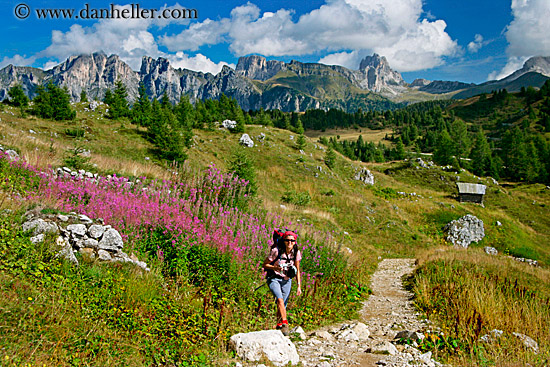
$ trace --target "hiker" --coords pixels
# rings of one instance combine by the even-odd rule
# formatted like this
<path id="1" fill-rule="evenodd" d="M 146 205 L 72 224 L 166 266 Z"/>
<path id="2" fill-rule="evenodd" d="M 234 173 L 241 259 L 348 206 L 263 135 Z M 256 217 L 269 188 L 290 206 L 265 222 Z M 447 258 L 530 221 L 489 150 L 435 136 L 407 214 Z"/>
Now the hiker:
<path id="1" fill-rule="evenodd" d="M 272 247 L 269 255 L 265 260 L 263 264 L 263 269 L 267 271 L 266 281 L 272 293 L 276 297 L 277 313 L 277 324 L 276 329 L 280 329 L 282 333 L 287 337 L 290 333 L 286 311 L 287 300 L 290 294 L 292 283 L 292 278 L 296 275 L 297 283 L 297 295 L 301 296 L 301 285 L 300 262 L 302 256 L 297 245 L 297 235 L 291 231 L 286 231 L 278 242 L 282 242 L 282 246 L 276 243 Z"/>

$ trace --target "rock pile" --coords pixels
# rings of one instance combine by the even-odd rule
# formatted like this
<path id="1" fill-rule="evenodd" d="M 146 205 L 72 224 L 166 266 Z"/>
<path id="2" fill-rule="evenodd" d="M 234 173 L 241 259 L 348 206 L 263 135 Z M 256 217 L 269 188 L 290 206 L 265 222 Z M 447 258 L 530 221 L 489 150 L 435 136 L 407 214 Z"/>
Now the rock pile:
<path id="1" fill-rule="evenodd" d="M 461 247 L 466 248 L 473 242 L 477 242 L 483 239 L 485 235 L 483 221 L 472 215 L 468 214 L 457 220 L 453 220 L 444 227 L 444 231 L 447 232 L 447 236 L 446 240 L 452 243 L 456 247 Z"/>
<path id="2" fill-rule="evenodd" d="M 122 237 L 118 231 L 109 225 L 105 225 L 101 219 L 94 221 L 85 215 L 73 213 L 67 215 L 41 214 L 37 210 L 26 213 L 26 220 L 22 226 L 23 231 L 32 231 L 31 243 L 44 242 L 46 235 L 57 236 L 56 243 L 60 248 L 58 254 L 77 266 L 79 262 L 75 255 L 77 253 L 90 260 L 113 262 L 129 262 L 149 272 L 147 264 L 139 259 L 134 255 L 130 256 L 122 251 L 124 245 Z"/>

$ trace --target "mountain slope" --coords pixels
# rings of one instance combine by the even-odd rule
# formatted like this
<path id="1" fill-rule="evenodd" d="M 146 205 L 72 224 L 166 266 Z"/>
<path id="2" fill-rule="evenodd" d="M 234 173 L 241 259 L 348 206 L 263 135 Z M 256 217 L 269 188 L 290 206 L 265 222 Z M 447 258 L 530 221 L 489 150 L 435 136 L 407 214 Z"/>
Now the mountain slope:
<path id="1" fill-rule="evenodd" d="M 516 92 L 520 91 L 522 87 L 532 86 L 538 88 L 540 88 L 550 77 L 536 72 L 529 72 L 523 74 L 517 78 L 510 80 L 506 78 L 498 81 L 492 81 L 481 84 L 456 93 L 452 98 L 455 99 L 465 99 L 477 95 L 505 89 L 509 92 Z"/>

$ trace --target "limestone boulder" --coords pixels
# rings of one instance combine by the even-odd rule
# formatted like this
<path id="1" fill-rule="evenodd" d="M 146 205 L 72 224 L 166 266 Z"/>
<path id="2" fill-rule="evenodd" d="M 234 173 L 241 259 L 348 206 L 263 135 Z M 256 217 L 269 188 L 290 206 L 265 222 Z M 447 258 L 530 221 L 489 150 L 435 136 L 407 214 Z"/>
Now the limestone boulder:
<path id="1" fill-rule="evenodd" d="M 296 365 L 299 363 L 299 356 L 293 343 L 278 330 L 264 330 L 250 333 L 242 333 L 234 335 L 230 338 L 230 346 L 237 354 L 242 359 L 248 361 L 255 362 L 265 357 L 272 363 L 277 366 Z"/>
<path id="2" fill-rule="evenodd" d="M 361 170 L 357 171 L 354 177 L 354 179 L 362 182 L 367 185 L 374 185 L 374 175 L 366 168 L 362 168 Z"/>
<path id="3" fill-rule="evenodd" d="M 483 239 L 485 235 L 484 232 L 484 226 L 483 221 L 470 214 L 468 214 L 456 220 L 453 220 L 444 227 L 444 230 L 447 234 L 446 240 L 452 243 L 456 247 L 461 247 L 466 248 L 473 242 L 477 242 Z"/>

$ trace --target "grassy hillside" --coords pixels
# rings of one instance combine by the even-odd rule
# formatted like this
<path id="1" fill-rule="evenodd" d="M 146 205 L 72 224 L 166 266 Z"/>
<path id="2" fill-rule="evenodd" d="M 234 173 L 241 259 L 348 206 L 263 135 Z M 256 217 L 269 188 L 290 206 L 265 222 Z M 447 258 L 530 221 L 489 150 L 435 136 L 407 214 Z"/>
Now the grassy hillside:
<path id="1" fill-rule="evenodd" d="M 547 361 L 550 346 L 544 332 L 548 330 L 547 300 L 550 295 L 550 218 L 550 191 L 545 185 L 501 184 L 463 172 L 448 171 L 438 167 L 423 170 L 410 160 L 369 165 L 338 156 L 333 171 L 324 164 L 325 148 L 309 137 L 303 155 L 296 147 L 296 135 L 288 131 L 249 124 L 245 130 L 257 143 L 246 151 L 255 166 L 258 192 L 239 219 L 253 217 L 267 226 L 284 224 L 299 228 L 322 260 L 319 265 L 310 264 L 307 271 L 316 274 L 329 268 L 336 273 L 320 281 L 334 294 L 311 290 L 303 298 L 291 300 L 291 321 L 307 328 L 351 316 L 380 257 L 414 257 L 420 259 L 420 270 L 411 284 L 417 294 L 419 309 L 449 329 L 449 334 L 461 342 L 456 349 L 435 345 L 441 356 L 457 364 L 498 364 L 513 357 L 503 350 L 514 351 L 514 361 L 529 361 L 537 365 Z M 150 249 L 169 238 L 150 236 L 147 243 L 136 240 L 131 243 L 140 256 L 149 256 L 152 273 L 140 274 L 131 269 L 88 264 L 76 270 L 48 255 L 47 248 L 33 248 L 19 228 L 20 215 L 32 203 L 10 199 L 15 190 L 31 190 L 12 183 L 24 171 L 2 167 L 1 176 L 10 186 L 2 186 L 2 208 L 14 210 L 2 219 L 1 310 L 8 315 L 1 327 L 19 332 L 0 335 L 1 358 L 14 364 L 72 365 L 86 363 L 93 365 L 148 365 L 155 364 L 204 365 L 232 357 L 225 352 L 225 343 L 231 333 L 271 327 L 273 318 L 269 295 L 250 292 L 260 281 L 257 261 L 261 261 L 262 251 L 253 252 L 252 267 L 237 264 L 218 268 L 232 275 L 242 272 L 244 279 L 236 276 L 217 296 L 187 274 L 171 274 Z M 104 118 L 105 105 L 95 112 L 85 111 L 85 104 L 78 104 L 76 121 L 56 122 L 20 116 L 18 109 L 7 107 L 0 113 L 0 145 L 16 150 L 30 164 L 41 169 L 75 163 L 75 149 L 91 151 L 87 169 L 106 175 L 175 180 L 192 184 L 211 163 L 223 173 L 238 147 L 239 136 L 222 129 L 196 130 L 185 167 L 167 169 L 156 159 L 152 145 L 144 138 L 144 129 L 123 121 L 114 121 Z M 468 250 L 457 251 L 444 241 L 443 225 L 470 212 L 484 221 L 486 237 Z M 542 352 L 535 356 L 511 338 L 480 351 L 475 337 L 494 328 L 521 332 L 537 339 Z M 457 202 L 456 177 L 465 182 L 480 182 L 487 185 L 485 206 Z M 442 301 L 456 285 L 444 275 L 452 268 L 463 292 L 446 314 Z M 522 286 L 523 294 L 507 293 L 496 301 L 503 309 L 486 308 L 496 298 L 494 289 L 480 289 L 488 277 L 498 290 Z M 369 168 L 375 177 L 375 186 L 367 186 L 353 178 L 358 169 Z M 220 256 L 230 265 L 232 260 L 205 249 L 198 256 L 209 264 Z M 30 264 L 40 264 L 49 278 L 38 279 L 26 270 Z M 505 254 L 539 260 L 539 269 L 510 259 Z M 479 291 L 482 304 L 467 303 L 468 286 Z M 490 257 L 482 252 L 484 246 L 496 247 L 502 255 Z M 117 292 L 96 294 L 97 283 Z M 52 199 L 47 205 L 49 210 L 65 210 Z M 184 251 L 174 257 L 187 262 L 190 255 Z M 519 306 L 512 313 L 504 307 L 510 302 Z M 167 313 L 165 318 L 150 318 L 157 313 Z M 250 236 L 249 227 L 243 225 L 245 237 Z M 256 137 L 265 134 L 263 143 Z"/>

